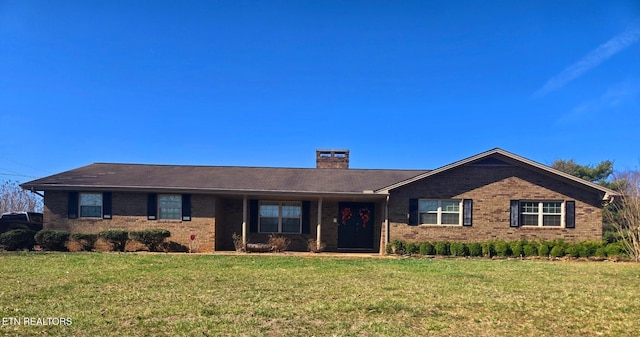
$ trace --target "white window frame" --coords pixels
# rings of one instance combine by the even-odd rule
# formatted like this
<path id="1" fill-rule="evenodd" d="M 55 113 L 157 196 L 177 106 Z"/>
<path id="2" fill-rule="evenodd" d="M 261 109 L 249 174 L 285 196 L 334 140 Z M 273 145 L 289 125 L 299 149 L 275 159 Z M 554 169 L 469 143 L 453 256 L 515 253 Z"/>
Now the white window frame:
<path id="1" fill-rule="evenodd" d="M 182 195 L 180 194 L 158 194 L 157 199 L 157 216 L 159 220 L 182 220 Z M 178 197 L 179 199 L 178 209 L 179 209 L 177 217 L 163 217 L 163 214 L 162 209 L 165 208 L 176 208 L 174 207 L 162 207 L 162 204 L 161 199 L 164 197 Z"/>
<path id="2" fill-rule="evenodd" d="M 533 227 L 556 228 L 565 228 L 566 224 L 565 219 L 565 202 L 557 200 L 522 200 L 520 208 L 520 218 L 521 226 L 526 227 Z M 550 216 L 548 215 L 559 216 L 560 218 L 560 226 L 544 226 L 544 215 Z M 560 203 L 560 213 L 544 213 L 544 203 Z M 534 213 L 535 212 L 524 212 L 522 209 L 522 203 L 538 203 L 538 211 Z M 523 219 L 523 215 L 537 215 L 537 225 L 525 225 Z"/>
<path id="3" fill-rule="evenodd" d="M 258 208 L 258 233 L 267 233 L 290 234 L 302 234 L 302 202 L 296 201 L 260 201 Z M 278 229 L 276 232 L 272 231 L 262 231 L 262 217 L 260 213 L 260 208 L 264 205 L 278 205 Z M 283 232 L 283 218 L 298 219 L 299 223 L 299 232 Z M 299 217 L 287 217 L 283 216 L 283 206 L 296 206 L 300 208 L 300 213 Z M 273 217 L 265 217 L 268 218 L 275 218 Z"/>
<path id="4" fill-rule="evenodd" d="M 421 225 L 442 226 L 462 226 L 463 222 L 463 199 L 427 199 L 423 198 L 418 200 L 418 220 Z M 428 214 L 433 212 L 420 212 L 420 203 L 424 201 L 437 202 L 438 204 L 437 210 L 435 212 L 437 215 L 437 219 L 435 224 L 431 223 L 422 223 L 422 214 Z M 442 214 L 452 214 L 457 212 L 458 216 L 458 224 L 442 224 Z M 458 212 L 443 211 L 442 206 L 443 202 L 458 202 Z"/>
<path id="5" fill-rule="evenodd" d="M 78 196 L 78 212 L 79 218 L 97 219 L 101 219 L 103 216 L 103 210 L 104 206 L 103 193 L 93 192 L 80 192 Z M 100 205 L 95 205 L 83 204 L 83 195 L 86 195 L 99 196 L 100 201 Z M 95 216 L 91 216 L 83 215 L 83 206 L 94 207 L 100 207 L 100 214 Z"/>

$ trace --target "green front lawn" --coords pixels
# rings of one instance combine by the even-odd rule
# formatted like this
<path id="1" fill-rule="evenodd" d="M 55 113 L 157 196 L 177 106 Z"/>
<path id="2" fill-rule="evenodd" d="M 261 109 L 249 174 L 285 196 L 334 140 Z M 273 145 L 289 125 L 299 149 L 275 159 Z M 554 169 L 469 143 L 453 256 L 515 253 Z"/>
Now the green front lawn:
<path id="1" fill-rule="evenodd" d="M 566 262 L 466 259 L 392 259 L 301 257 L 264 255 L 219 256 L 215 255 L 108 253 L 1 253 L 0 258 L 0 318 L 4 324 L 0 329 L 0 335 L 40 336 L 380 336 L 634 336 L 640 331 L 640 264 L 605 262 Z M 24 325 L 24 318 L 71 318 L 71 325 Z"/>

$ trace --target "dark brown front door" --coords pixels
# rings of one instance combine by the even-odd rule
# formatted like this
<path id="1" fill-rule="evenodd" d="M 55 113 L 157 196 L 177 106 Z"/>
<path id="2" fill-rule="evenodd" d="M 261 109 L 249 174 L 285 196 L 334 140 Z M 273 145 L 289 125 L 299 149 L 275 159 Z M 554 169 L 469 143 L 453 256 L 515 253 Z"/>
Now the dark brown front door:
<path id="1" fill-rule="evenodd" d="M 374 215 L 375 203 L 343 202 L 339 203 L 338 226 L 338 249 L 373 249 L 374 237 Z"/>

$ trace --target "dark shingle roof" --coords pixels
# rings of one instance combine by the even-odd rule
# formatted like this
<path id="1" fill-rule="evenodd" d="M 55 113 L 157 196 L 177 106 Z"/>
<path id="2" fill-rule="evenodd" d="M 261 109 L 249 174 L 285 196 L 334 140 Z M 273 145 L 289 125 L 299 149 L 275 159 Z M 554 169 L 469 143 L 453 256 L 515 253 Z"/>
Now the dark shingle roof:
<path id="1" fill-rule="evenodd" d="M 119 164 L 96 163 L 83 167 L 29 182 L 22 185 L 24 189 L 47 190 L 65 190 L 74 189 L 83 190 L 94 189 L 153 190 L 175 190 L 232 193 L 253 192 L 292 193 L 362 194 L 385 187 L 427 172 L 422 170 L 335 169 L 285 168 L 204 166 Z"/>

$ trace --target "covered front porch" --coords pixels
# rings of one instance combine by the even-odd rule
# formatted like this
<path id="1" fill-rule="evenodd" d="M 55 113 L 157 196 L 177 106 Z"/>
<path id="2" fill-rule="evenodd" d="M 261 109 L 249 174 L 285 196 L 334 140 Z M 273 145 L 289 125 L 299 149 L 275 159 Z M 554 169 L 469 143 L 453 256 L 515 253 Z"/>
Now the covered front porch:
<path id="1" fill-rule="evenodd" d="M 234 234 L 241 236 L 243 245 L 250 243 L 266 243 L 271 235 L 284 236 L 290 240 L 289 251 L 309 251 L 309 241 L 313 240 L 319 250 L 322 244 L 326 252 L 379 252 L 384 249 L 385 243 L 384 237 L 386 220 L 386 197 L 378 195 L 366 196 L 305 196 L 247 195 L 241 197 L 231 196 L 218 199 L 216 203 L 215 242 L 215 251 L 230 251 L 235 250 L 233 239 Z"/>

